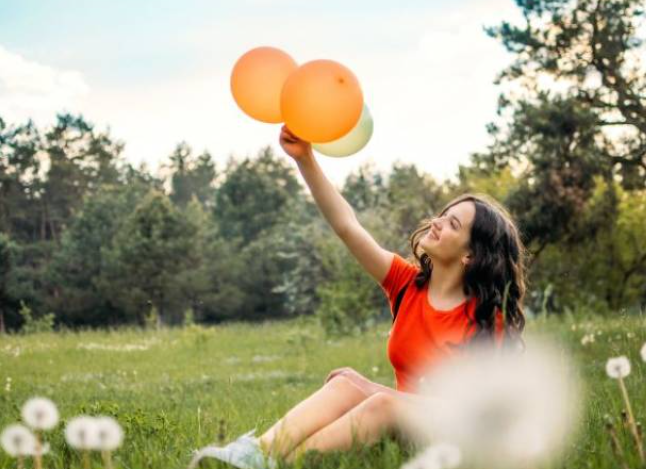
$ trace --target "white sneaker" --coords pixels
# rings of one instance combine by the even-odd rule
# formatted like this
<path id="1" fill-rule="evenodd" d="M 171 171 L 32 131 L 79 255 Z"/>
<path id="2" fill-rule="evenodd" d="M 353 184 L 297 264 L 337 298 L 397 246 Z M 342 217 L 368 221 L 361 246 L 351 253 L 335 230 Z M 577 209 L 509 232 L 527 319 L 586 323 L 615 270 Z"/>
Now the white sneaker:
<path id="1" fill-rule="evenodd" d="M 196 452 L 187 469 L 194 469 L 203 457 L 211 457 L 225 462 L 241 469 L 275 469 L 277 464 L 274 458 L 264 454 L 259 444 L 257 437 L 250 436 L 256 431 L 256 428 L 242 435 L 237 439 L 224 447 L 208 446 Z"/>

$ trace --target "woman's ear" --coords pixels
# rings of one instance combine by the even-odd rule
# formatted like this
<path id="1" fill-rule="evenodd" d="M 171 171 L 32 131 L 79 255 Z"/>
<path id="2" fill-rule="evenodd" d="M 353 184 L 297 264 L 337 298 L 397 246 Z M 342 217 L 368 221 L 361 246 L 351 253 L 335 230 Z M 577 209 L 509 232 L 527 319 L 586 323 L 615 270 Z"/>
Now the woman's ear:
<path id="1" fill-rule="evenodd" d="M 462 258 L 462 262 L 465 267 L 472 261 L 472 255 L 473 254 L 469 253 Z"/>

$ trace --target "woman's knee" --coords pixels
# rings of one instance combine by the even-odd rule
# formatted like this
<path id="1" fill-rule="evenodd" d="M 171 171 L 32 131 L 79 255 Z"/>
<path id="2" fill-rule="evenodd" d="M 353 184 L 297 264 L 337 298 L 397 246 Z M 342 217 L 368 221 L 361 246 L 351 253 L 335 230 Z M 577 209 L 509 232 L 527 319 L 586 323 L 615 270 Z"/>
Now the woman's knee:
<path id="1" fill-rule="evenodd" d="M 355 398 L 360 400 L 364 400 L 369 397 L 367 392 L 362 389 L 350 379 L 342 375 L 337 375 L 325 384 L 326 387 L 329 387 L 334 389 L 345 395 L 351 396 Z"/>
<path id="2" fill-rule="evenodd" d="M 379 391 L 369 396 L 364 402 L 363 405 L 367 413 L 368 412 L 375 413 L 389 418 L 394 417 L 396 406 L 395 397 L 389 394 Z"/>

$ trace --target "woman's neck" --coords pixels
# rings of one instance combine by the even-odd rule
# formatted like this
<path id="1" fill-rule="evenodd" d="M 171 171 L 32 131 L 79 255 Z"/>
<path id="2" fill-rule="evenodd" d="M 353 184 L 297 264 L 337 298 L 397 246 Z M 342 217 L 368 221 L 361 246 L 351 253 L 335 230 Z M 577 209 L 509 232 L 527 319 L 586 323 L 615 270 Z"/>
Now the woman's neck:
<path id="1" fill-rule="evenodd" d="M 428 289 L 433 292 L 433 299 L 443 303 L 455 301 L 462 301 L 467 298 L 464 293 L 463 284 L 464 269 L 462 265 L 458 263 L 448 266 L 437 263 L 433 263 L 433 267 Z"/>

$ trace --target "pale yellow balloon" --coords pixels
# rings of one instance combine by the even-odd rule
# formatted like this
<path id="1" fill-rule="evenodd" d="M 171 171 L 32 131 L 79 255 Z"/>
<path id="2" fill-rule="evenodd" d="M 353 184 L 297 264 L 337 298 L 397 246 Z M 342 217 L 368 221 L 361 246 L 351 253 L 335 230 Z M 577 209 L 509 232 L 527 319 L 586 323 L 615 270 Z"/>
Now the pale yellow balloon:
<path id="1" fill-rule="evenodd" d="M 326 143 L 313 143 L 312 146 L 316 151 L 324 155 L 334 157 L 345 157 L 356 153 L 363 149 L 369 141 L 373 133 L 374 125 L 368 106 L 364 103 L 362 113 L 359 120 L 353 129 L 351 129 L 348 133 L 337 140 Z"/>

